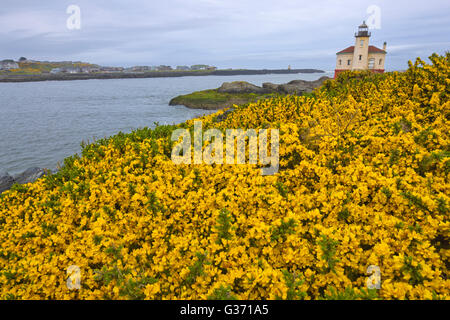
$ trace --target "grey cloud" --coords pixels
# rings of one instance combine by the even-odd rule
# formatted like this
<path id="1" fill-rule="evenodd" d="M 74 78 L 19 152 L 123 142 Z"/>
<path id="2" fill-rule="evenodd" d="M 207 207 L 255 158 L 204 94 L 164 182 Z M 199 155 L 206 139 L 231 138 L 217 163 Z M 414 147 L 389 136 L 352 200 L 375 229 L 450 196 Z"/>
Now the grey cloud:
<path id="1" fill-rule="evenodd" d="M 367 18 L 366 10 L 374 1 L 342 1 L 324 0 L 320 1 L 266 0 L 177 0 L 155 1 L 136 0 L 120 1 L 93 0 L 47 1 L 18 0 L 14 1 L 3 1 L 0 13 L 0 59 L 24 56 L 35 59 L 79 60 L 108 65 L 165 64 L 183 64 L 206 63 L 224 67 L 273 68 L 285 67 L 289 64 L 294 67 L 311 67 L 329 70 L 334 68 L 334 53 L 354 43 L 353 33 L 362 20 Z M 381 7 L 382 29 L 373 31 L 372 44 L 381 46 L 384 41 L 388 41 L 388 52 L 387 69 L 404 69 L 408 60 L 420 54 L 422 59 L 434 52 L 442 53 L 448 49 L 450 29 L 448 22 L 449 2 L 439 0 L 417 1 L 390 1 L 380 0 L 377 4 Z M 82 30 L 70 31 L 65 28 L 65 22 L 68 16 L 65 11 L 69 4 L 78 4 L 82 11 Z"/>

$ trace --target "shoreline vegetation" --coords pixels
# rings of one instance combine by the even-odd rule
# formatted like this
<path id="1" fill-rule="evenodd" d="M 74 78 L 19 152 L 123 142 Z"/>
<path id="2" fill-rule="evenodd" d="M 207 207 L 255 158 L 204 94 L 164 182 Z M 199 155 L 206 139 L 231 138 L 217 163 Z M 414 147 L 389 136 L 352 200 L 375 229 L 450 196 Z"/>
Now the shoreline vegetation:
<path id="1" fill-rule="evenodd" d="M 77 73 L 62 73 L 56 74 L 46 73 L 28 74 L 16 73 L 0 74 L 0 82 L 23 82 L 46 81 L 58 81 L 79 80 L 102 79 L 122 79 L 145 78 L 175 77 L 196 76 L 209 76 L 213 75 L 220 76 L 247 75 L 274 74 L 288 74 L 311 73 L 325 73 L 325 71 L 316 69 L 263 69 L 259 70 L 245 69 L 234 69 L 230 70 L 201 70 L 179 71 L 178 70 L 164 71 L 132 72 Z"/>
<path id="2" fill-rule="evenodd" d="M 287 94 L 296 95 L 308 95 L 316 88 L 320 87 L 329 77 L 324 76 L 316 80 L 312 81 L 300 80 L 294 80 L 284 84 L 274 84 L 269 82 L 265 83 L 260 87 L 245 81 L 224 82 L 220 88 L 198 91 L 188 94 L 178 96 L 170 100 L 169 105 L 182 105 L 194 109 L 202 109 L 213 110 L 222 109 L 253 102 L 260 100 Z"/>

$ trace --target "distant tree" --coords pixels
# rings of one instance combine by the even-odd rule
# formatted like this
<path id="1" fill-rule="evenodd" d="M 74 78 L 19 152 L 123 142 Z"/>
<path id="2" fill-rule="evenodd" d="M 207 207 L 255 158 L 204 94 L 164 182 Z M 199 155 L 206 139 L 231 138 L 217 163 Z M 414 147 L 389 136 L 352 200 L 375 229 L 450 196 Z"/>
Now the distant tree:
<path id="1" fill-rule="evenodd" d="M 20 57 L 19 60 L 19 62 L 22 62 L 28 60 L 26 57 Z"/>

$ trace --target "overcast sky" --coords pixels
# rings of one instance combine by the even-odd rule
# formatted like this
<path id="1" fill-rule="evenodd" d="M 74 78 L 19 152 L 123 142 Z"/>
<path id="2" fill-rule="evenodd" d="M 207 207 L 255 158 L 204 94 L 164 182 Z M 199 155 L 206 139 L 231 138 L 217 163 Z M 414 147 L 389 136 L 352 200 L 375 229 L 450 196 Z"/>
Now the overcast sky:
<path id="1" fill-rule="evenodd" d="M 386 40 L 388 54 L 386 64 L 387 70 L 401 70 L 407 68 L 407 61 L 418 56 L 425 58 L 434 52 L 443 53 L 450 48 L 450 0 L 391 0 L 387 1 L 341 0 L 312 0 L 308 1 L 288 0 L 128 0 L 121 1 L 112 0 L 0 0 L 0 59 L 26 57 L 30 59 L 60 61 L 64 60 L 83 61 L 112 66 L 209 64 L 224 68 L 286 68 L 289 64 L 293 68 L 319 68 L 325 70 L 333 70 L 335 66 L 335 52 L 354 44 L 354 33 L 363 20 L 377 17 L 366 12 L 372 4 L 380 8 L 380 28 L 372 30 L 371 44 L 380 47 Z M 81 11 L 81 29 L 67 29 L 67 20 L 70 15 L 66 11 L 69 5 L 77 5 Z"/>

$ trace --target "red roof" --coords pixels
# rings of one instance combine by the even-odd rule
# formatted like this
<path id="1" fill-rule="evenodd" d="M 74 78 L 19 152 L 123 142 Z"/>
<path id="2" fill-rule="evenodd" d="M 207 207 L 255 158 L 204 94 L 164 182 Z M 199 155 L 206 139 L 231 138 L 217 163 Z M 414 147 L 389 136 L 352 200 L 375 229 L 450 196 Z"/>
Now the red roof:
<path id="1" fill-rule="evenodd" d="M 369 48 L 369 53 L 385 53 L 387 52 L 374 46 L 370 45 Z M 341 51 L 337 52 L 337 54 L 353 53 L 354 51 L 354 46 L 351 46 Z"/>
<path id="2" fill-rule="evenodd" d="M 341 51 L 337 52 L 337 54 L 352 53 L 354 52 L 354 46 L 351 46 Z"/>
<path id="3" fill-rule="evenodd" d="M 369 53 L 386 53 L 386 51 L 379 48 L 375 46 L 370 45 L 369 48 Z"/>

